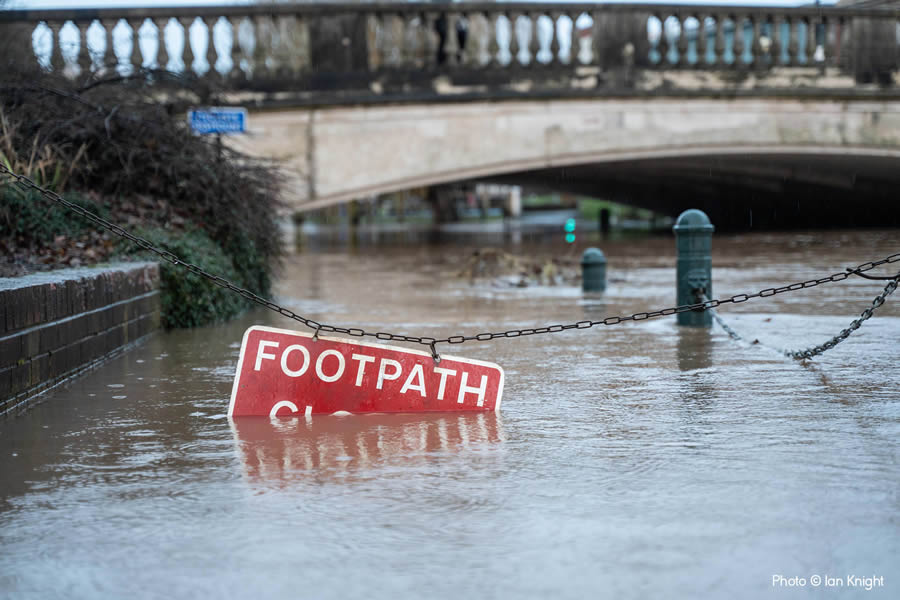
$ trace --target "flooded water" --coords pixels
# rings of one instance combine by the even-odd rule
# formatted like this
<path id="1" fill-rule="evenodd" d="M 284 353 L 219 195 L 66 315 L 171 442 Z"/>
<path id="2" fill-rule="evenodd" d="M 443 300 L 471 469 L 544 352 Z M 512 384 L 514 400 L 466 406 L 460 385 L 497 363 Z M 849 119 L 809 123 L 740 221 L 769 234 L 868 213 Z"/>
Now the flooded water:
<path id="1" fill-rule="evenodd" d="M 241 335 L 251 323 L 291 328 L 289 320 L 259 310 L 220 327 L 158 334 L 136 349 L 51 394 L 24 416 L 0 422 L 0 598 L 632 598 L 887 597 L 900 596 L 900 370 L 900 297 L 893 297 L 854 336 L 806 366 L 761 347 L 733 342 L 721 330 L 679 329 L 672 318 L 452 347 L 453 354 L 498 362 L 507 373 L 501 414 L 401 415 L 228 420 L 225 416 Z M 464 244 L 331 246 L 311 244 L 288 261 L 278 290 L 282 301 L 309 317 L 335 324 L 438 337 L 571 322 L 674 305 L 674 240 L 662 237 L 601 244 L 609 259 L 610 290 L 600 299 L 584 299 L 578 287 L 504 287 L 455 276 L 472 249 Z M 899 251 L 897 231 L 718 236 L 714 237 L 714 294 L 719 297 L 817 277 Z M 884 286 L 854 277 L 848 281 L 725 307 L 720 311 L 736 329 L 769 345 L 796 347 L 820 343 L 847 326 Z M 545 257 L 581 252 L 559 241 L 507 246 L 509 252 Z M 841 578 L 842 587 L 815 587 L 815 576 Z"/>

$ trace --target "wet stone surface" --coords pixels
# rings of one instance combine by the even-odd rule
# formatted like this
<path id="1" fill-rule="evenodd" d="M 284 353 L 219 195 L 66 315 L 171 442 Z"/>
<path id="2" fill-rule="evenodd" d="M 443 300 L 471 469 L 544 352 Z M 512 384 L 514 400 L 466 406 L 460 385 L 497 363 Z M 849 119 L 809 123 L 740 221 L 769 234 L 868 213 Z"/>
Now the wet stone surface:
<path id="1" fill-rule="evenodd" d="M 393 415 L 228 421 L 225 415 L 242 332 L 252 323 L 291 328 L 290 322 L 260 310 L 218 327 L 156 334 L 148 343 L 59 390 L 22 417 L 0 422 L 0 598 L 220 597 L 410 598 L 759 597 L 773 592 L 772 576 L 883 575 L 885 585 L 865 597 L 897 597 L 893 576 L 900 550 L 897 514 L 900 420 L 900 303 L 892 296 L 875 317 L 836 349 L 804 366 L 758 346 L 736 344 L 721 330 L 677 328 L 673 318 L 453 347 L 453 354 L 495 361 L 507 370 L 501 415 Z M 675 299 L 674 239 L 668 238 L 599 244 L 610 261 L 607 294 L 586 300 L 577 285 L 500 287 L 455 276 L 474 248 L 460 244 L 423 247 L 328 247 L 291 256 L 279 289 L 282 302 L 317 321 L 438 337 L 568 322 L 671 306 Z M 896 252 L 896 232 L 866 232 L 717 236 L 712 243 L 716 295 L 724 296 L 817 277 Z M 857 317 L 884 285 L 856 279 L 720 309 L 734 329 L 768 344 L 795 348 L 823 342 Z M 569 246 L 507 246 L 511 253 L 565 256 Z M 828 597 L 858 597 L 859 588 L 828 589 Z M 776 592 L 812 598 L 821 592 L 808 587 Z"/>

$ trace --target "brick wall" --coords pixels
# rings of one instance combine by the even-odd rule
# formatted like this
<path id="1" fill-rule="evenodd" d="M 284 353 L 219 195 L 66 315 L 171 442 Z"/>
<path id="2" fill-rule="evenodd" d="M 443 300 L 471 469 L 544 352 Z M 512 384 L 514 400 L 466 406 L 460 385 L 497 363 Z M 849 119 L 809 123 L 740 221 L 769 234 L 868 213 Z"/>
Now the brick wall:
<path id="1" fill-rule="evenodd" d="M 159 271 L 156 263 L 122 263 L 102 267 L 61 270 L 15 278 L 0 278 L 0 416 L 24 409 L 35 396 L 55 385 L 87 369 L 158 328 L 159 324 Z"/>

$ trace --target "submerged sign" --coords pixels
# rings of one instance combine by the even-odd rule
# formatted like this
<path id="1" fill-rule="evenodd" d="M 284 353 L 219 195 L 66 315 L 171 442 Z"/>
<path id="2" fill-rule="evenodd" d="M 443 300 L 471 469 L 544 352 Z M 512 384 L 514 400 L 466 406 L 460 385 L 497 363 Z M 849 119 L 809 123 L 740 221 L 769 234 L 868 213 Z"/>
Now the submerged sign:
<path id="1" fill-rule="evenodd" d="M 244 133 L 247 128 L 247 110 L 243 108 L 225 107 L 212 107 L 208 108 L 188 111 L 188 121 L 193 132 L 200 134 L 221 134 Z"/>
<path id="2" fill-rule="evenodd" d="M 444 355 L 438 365 L 427 352 L 339 338 L 323 337 L 313 340 L 312 334 L 258 326 L 247 329 L 243 339 L 228 412 L 228 416 L 281 416 L 344 413 L 468 411 L 497 411 L 501 403 L 504 379 L 502 367 L 492 363 Z"/>

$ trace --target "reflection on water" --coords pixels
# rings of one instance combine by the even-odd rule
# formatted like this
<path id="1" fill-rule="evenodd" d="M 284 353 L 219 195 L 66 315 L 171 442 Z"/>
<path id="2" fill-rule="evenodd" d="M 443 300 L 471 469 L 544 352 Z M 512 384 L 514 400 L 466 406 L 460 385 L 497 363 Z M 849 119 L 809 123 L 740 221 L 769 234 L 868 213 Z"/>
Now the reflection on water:
<path id="1" fill-rule="evenodd" d="M 677 331 L 677 350 L 678 366 L 681 371 L 689 371 L 708 368 L 712 365 L 712 333 L 709 329 L 698 327 L 680 327 Z"/>
<path id="2" fill-rule="evenodd" d="M 230 423 L 246 476 L 252 482 L 286 482 L 307 477 L 310 472 L 326 473 L 332 470 L 363 470 L 385 465 L 400 466 L 432 460 L 435 451 L 441 454 L 476 451 L 482 446 L 502 442 L 504 434 L 500 415 L 493 413 L 386 415 L 377 414 L 343 417 L 322 416 L 301 418 L 282 418 L 248 417 L 233 419 Z"/>
<path id="3" fill-rule="evenodd" d="M 759 598 L 771 595 L 817 597 L 813 590 L 772 590 L 772 574 L 885 576 L 886 589 L 866 591 L 865 598 L 894 598 L 900 524 L 896 519 L 900 476 L 900 297 L 894 296 L 855 335 L 806 366 L 752 344 L 737 344 L 719 329 L 678 328 L 671 318 L 454 346 L 453 354 L 499 363 L 506 373 L 502 413 L 236 419 L 225 417 L 242 335 L 251 324 L 295 329 L 298 325 L 261 309 L 218 327 L 158 333 L 145 344 L 45 397 L 46 401 L 20 418 L 0 422 L 0 598 L 221 598 L 409 599 Z M 456 276 L 475 248 L 464 245 L 310 245 L 287 259 L 277 289 L 281 303 L 319 322 L 438 337 L 591 320 L 672 306 L 675 298 L 674 241 L 664 237 L 602 242 L 609 263 L 609 287 L 601 298 L 584 298 L 578 286 L 501 287 Z M 713 240 L 713 279 L 723 296 L 809 279 L 899 251 L 897 231 L 719 236 Z M 774 347 L 799 347 L 824 341 L 845 327 L 884 286 L 857 278 L 719 309 L 737 331 Z M 584 248 L 555 237 L 505 248 L 530 257 L 579 255 Z M 859 589 L 822 593 L 830 598 L 859 597 Z"/>

